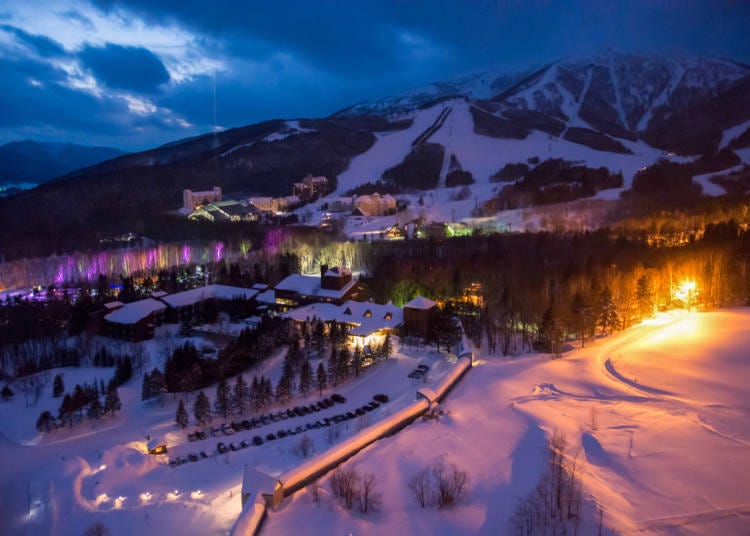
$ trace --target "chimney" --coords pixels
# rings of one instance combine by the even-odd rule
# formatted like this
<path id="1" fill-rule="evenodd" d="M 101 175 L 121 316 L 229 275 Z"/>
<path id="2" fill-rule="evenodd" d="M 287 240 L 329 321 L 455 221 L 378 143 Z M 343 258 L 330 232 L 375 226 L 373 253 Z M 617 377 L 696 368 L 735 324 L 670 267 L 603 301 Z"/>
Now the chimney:
<path id="1" fill-rule="evenodd" d="M 329 268 L 327 264 L 322 264 L 320 265 L 320 269 L 321 281 L 328 269 Z"/>

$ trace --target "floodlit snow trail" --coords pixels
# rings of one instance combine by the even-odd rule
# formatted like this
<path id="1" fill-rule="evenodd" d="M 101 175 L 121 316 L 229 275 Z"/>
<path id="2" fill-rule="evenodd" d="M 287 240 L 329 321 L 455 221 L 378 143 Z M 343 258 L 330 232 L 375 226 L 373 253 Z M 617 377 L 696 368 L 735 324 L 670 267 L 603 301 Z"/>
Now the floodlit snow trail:
<path id="1" fill-rule="evenodd" d="M 616 109 L 619 118 L 624 128 L 629 130 L 629 127 L 625 112 L 622 104 L 622 100 L 620 92 L 619 82 L 614 64 L 614 59 L 611 52 L 609 54 L 609 66 L 610 76 L 613 87 Z"/>

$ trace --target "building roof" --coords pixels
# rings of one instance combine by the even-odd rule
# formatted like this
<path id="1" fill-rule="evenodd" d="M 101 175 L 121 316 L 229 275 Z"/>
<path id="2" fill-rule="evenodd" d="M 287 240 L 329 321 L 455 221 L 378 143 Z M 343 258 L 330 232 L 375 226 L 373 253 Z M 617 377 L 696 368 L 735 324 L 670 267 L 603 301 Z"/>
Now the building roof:
<path id="1" fill-rule="evenodd" d="M 347 276 L 351 276 L 351 271 L 345 268 L 341 267 L 336 267 L 329 269 L 325 272 L 325 276 L 330 277 L 334 277 L 339 278 Z"/>
<path id="2" fill-rule="evenodd" d="M 278 479 L 247 465 L 244 466 L 242 488 L 241 495 L 250 494 L 257 496 L 259 494 L 273 494 L 278 481 Z"/>
<path id="3" fill-rule="evenodd" d="M 404 305 L 405 308 L 419 309 L 426 310 L 430 309 L 436 306 L 436 302 L 421 296 L 418 296 L 413 299 Z"/>
<path id="4" fill-rule="evenodd" d="M 103 304 L 104 308 L 108 309 L 109 310 L 113 310 L 123 306 L 124 304 L 123 302 L 119 301 L 111 301 Z"/>
<path id="5" fill-rule="evenodd" d="M 166 305 L 160 301 L 150 298 L 137 301 L 126 304 L 105 316 L 105 320 L 109 322 L 121 324 L 134 324 L 147 317 L 153 313 L 162 311 L 166 309 Z"/>
<path id="6" fill-rule="evenodd" d="M 162 297 L 161 300 L 171 307 L 181 307 L 195 304 L 210 299 L 230 300 L 235 298 L 246 299 L 251 299 L 257 295 L 257 290 L 240 287 L 213 284 Z"/>
<path id="7" fill-rule="evenodd" d="M 156 298 L 160 298 L 165 296 L 168 295 L 168 292 L 159 290 L 161 291 L 156 291 L 152 292 L 151 297 Z"/>
<path id="8" fill-rule="evenodd" d="M 276 304 L 275 291 L 272 289 L 270 289 L 260 293 L 256 296 L 256 301 L 260 303 L 272 304 Z"/>
<path id="9" fill-rule="evenodd" d="M 264 283 L 255 283 L 251 288 L 259 291 L 263 291 L 268 289 L 270 287 L 266 284 Z"/>
<path id="10" fill-rule="evenodd" d="M 349 300 L 339 306 L 328 303 L 316 303 L 290 310 L 284 314 L 282 318 L 288 318 L 300 322 L 316 319 L 326 322 L 346 323 L 352 327 L 348 334 L 358 336 L 366 336 L 384 329 L 395 329 L 403 324 L 403 312 L 401 308 L 396 306 L 390 301 L 386 304 L 379 304 L 372 302 L 358 302 Z"/>
<path id="11" fill-rule="evenodd" d="M 357 282 L 353 279 L 346 284 L 339 290 L 321 289 L 321 278 L 318 276 L 310 276 L 298 274 L 292 274 L 276 285 L 275 289 L 286 291 L 295 292 L 303 296 L 310 296 L 326 298 L 339 299 L 343 297 Z"/>

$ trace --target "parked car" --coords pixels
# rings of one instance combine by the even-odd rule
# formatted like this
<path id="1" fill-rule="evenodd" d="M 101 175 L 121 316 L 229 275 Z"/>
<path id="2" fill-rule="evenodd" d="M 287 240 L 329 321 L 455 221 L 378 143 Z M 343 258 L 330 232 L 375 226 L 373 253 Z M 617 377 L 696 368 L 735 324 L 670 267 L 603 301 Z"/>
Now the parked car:
<path id="1" fill-rule="evenodd" d="M 244 449 L 245 448 L 249 447 L 249 444 L 246 442 L 248 441 L 242 440 L 239 446 Z"/>
<path id="2" fill-rule="evenodd" d="M 188 456 L 188 460 L 191 462 L 197 462 L 199 458 L 197 457 L 199 456 L 194 453 L 190 453 Z"/>
<path id="3" fill-rule="evenodd" d="M 222 442 L 219 442 L 217 446 L 217 451 L 218 449 L 219 454 L 223 454 L 227 452 L 228 451 L 228 447 Z"/>
<path id="4" fill-rule="evenodd" d="M 219 427 L 212 427 L 210 430 L 211 435 L 214 437 L 216 437 L 220 435 L 221 431 Z"/>
<path id="5" fill-rule="evenodd" d="M 338 393 L 333 393 L 330 398 L 333 402 L 337 403 L 342 404 L 346 402 L 346 398 Z"/>
<path id="6" fill-rule="evenodd" d="M 286 437 L 286 432 L 283 430 L 279 430 L 277 433 L 277 437 L 279 438 L 283 438 Z"/>
<path id="7" fill-rule="evenodd" d="M 201 430 L 196 432 L 198 439 L 203 440 L 205 440 L 208 436 L 208 434 L 204 431 Z"/>
<path id="8" fill-rule="evenodd" d="M 266 435 L 266 441 L 272 441 L 276 439 L 276 437 L 274 433 L 270 433 Z"/>
<path id="9" fill-rule="evenodd" d="M 176 461 L 178 460 L 170 460 L 169 465 L 171 467 L 176 467 L 180 464 Z"/>
<path id="10" fill-rule="evenodd" d="M 208 458 L 208 456 L 205 451 L 201 451 L 199 454 L 202 459 L 204 459 Z"/>
<path id="11" fill-rule="evenodd" d="M 381 403 L 381 404 L 386 403 L 389 401 L 389 397 L 387 395 L 383 394 L 375 394 L 373 398 L 375 401 Z"/>
<path id="12" fill-rule="evenodd" d="M 250 430 L 252 427 L 252 423 L 248 420 L 246 419 L 241 422 L 241 424 L 244 430 Z"/>
<path id="13" fill-rule="evenodd" d="M 188 438 L 189 442 L 193 442 L 197 440 L 197 434 L 194 432 L 188 434 Z"/>
<path id="14" fill-rule="evenodd" d="M 221 428 L 222 431 L 225 435 L 230 436 L 234 434 L 234 431 L 230 425 L 224 424 Z"/>
<path id="15" fill-rule="evenodd" d="M 242 426 L 240 423 L 233 421 L 231 424 L 231 428 L 236 432 L 238 432 L 242 430 Z"/>
<path id="16" fill-rule="evenodd" d="M 256 435 L 255 437 L 254 435 L 252 442 L 253 440 L 254 445 L 258 446 L 263 444 L 263 440 L 260 436 Z"/>
<path id="17" fill-rule="evenodd" d="M 233 451 L 237 451 L 238 449 L 238 448 L 234 443 L 230 443 L 229 448 Z"/>

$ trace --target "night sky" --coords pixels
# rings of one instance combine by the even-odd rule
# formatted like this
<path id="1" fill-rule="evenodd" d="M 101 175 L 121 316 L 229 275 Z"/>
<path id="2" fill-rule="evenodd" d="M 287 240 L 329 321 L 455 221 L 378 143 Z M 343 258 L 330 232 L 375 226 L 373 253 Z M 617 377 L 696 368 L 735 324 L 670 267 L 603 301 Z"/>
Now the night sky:
<path id="1" fill-rule="evenodd" d="M 216 125 L 220 128 L 244 125 L 270 118 L 322 117 L 355 102 L 395 94 L 419 85 L 483 70 L 503 72 L 524 69 L 566 56 L 584 56 L 610 48 L 624 52 L 721 56 L 750 64 L 750 2 L 705 2 L 677 1 L 627 2 L 593 1 L 588 2 L 376 1 L 270 1 L 262 2 L 133 0 L 127 1 L 5 0 L 0 7 L 0 143 L 22 139 L 72 142 L 137 150 L 212 130 L 214 123 L 213 87 L 216 95 Z"/>

